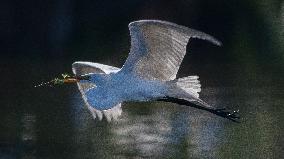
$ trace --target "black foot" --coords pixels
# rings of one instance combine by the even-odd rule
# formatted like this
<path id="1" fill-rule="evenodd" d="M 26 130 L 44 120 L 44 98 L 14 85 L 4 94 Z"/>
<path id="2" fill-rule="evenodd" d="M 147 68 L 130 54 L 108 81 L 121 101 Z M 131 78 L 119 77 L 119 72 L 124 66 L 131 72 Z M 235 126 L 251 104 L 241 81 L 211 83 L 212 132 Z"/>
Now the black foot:
<path id="1" fill-rule="evenodd" d="M 219 116 L 226 118 L 235 122 L 239 122 L 240 117 L 239 110 L 234 111 L 234 110 L 232 111 L 225 108 L 220 108 L 222 109 L 215 109 L 214 112 L 211 112 Z"/>

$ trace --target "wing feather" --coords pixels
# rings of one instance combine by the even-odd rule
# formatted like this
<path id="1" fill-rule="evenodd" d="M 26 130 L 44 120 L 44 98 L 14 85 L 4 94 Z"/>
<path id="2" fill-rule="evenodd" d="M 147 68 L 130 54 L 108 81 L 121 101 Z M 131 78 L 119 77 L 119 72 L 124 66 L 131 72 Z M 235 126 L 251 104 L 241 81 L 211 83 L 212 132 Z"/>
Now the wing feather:
<path id="1" fill-rule="evenodd" d="M 104 115 L 107 120 L 108 121 L 115 120 L 120 116 L 122 111 L 121 107 L 121 103 L 117 105 L 110 109 L 102 111 L 96 109 L 87 102 L 87 97 L 85 94 L 88 90 L 93 88 L 96 87 L 94 84 L 90 83 L 82 83 L 78 82 L 77 84 L 83 99 L 88 109 L 91 113 L 94 119 L 97 117 L 101 121 Z M 116 67 L 106 65 L 102 64 L 89 62 L 84 62 L 80 61 L 72 64 L 72 70 L 75 75 L 83 75 L 93 73 L 106 73 L 106 74 L 118 72 L 120 69 Z"/>
<path id="2" fill-rule="evenodd" d="M 139 20 L 141 21 L 136 21 L 129 24 L 129 28 L 131 37 L 131 47 L 129 55 L 121 71 L 131 72 L 137 74 L 141 77 L 152 80 L 158 79 L 161 80 L 172 80 L 176 78 L 176 75 L 182 61 L 186 53 L 186 47 L 188 42 L 190 38 L 197 38 L 209 41 L 217 45 L 221 45 L 221 43 L 213 37 L 209 35 L 199 31 L 168 22 L 156 20 Z"/>

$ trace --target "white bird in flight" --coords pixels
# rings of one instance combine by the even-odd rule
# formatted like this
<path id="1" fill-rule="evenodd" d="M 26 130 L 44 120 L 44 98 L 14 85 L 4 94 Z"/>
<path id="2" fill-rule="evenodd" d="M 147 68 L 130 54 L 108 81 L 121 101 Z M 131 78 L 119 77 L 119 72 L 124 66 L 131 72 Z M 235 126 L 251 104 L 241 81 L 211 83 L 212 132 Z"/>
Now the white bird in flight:
<path id="1" fill-rule="evenodd" d="M 55 79 L 50 82 L 54 84 L 71 83 L 76 82 L 86 105 L 94 118 L 98 118 L 101 120 L 104 115 L 107 121 L 115 120 L 122 114 L 121 103 L 129 101 L 163 101 L 176 103 L 193 107 L 204 110 L 231 120 L 236 122 L 239 117 L 238 111 L 230 111 L 223 108 L 222 109 L 214 108 L 199 98 L 199 93 L 201 90 L 201 85 L 197 76 L 189 76 L 181 78 L 176 78 L 177 73 L 184 57 L 186 53 L 186 47 L 189 39 L 196 38 L 206 40 L 220 47 L 221 43 L 217 39 L 205 33 L 192 29 L 169 22 L 157 20 L 141 20 L 129 23 L 129 27 L 131 38 L 131 46 L 129 55 L 122 68 L 115 67 L 97 63 L 77 61 L 72 64 L 72 70 L 75 76 L 69 76 L 65 75 L 63 79 Z"/>

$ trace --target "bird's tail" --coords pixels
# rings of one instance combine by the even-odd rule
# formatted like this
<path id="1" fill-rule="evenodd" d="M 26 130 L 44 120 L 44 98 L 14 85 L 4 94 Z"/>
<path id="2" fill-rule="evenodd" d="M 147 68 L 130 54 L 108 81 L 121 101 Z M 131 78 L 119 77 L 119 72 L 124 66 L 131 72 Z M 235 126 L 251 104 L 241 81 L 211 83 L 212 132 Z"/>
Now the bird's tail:
<path id="1" fill-rule="evenodd" d="M 162 99 L 159 99 L 159 101 L 163 101 L 170 102 L 193 107 L 204 110 L 231 120 L 235 121 L 240 118 L 239 117 L 238 111 L 231 111 L 224 108 L 218 109 L 220 108 L 215 108 L 205 102 L 199 98 L 199 93 L 201 90 L 201 85 L 198 79 L 198 76 L 189 76 L 169 81 L 170 88 L 168 93 L 166 97 Z"/>
<path id="2" fill-rule="evenodd" d="M 201 85 L 199 80 L 197 79 L 200 77 L 196 76 L 187 76 L 189 77 L 185 77 L 174 80 L 174 82 L 178 88 L 182 89 L 183 90 L 189 94 L 193 95 L 194 97 L 199 98 L 199 93 L 201 90 Z"/>
<path id="3" fill-rule="evenodd" d="M 199 98 L 199 93 L 201 90 L 201 85 L 199 80 L 197 79 L 200 77 L 196 76 L 189 76 L 181 78 L 180 78 L 170 81 L 169 80 L 171 88 L 169 91 L 168 97 L 173 98 L 182 99 L 190 102 L 200 106 L 205 107 L 211 108 L 211 106 Z"/>

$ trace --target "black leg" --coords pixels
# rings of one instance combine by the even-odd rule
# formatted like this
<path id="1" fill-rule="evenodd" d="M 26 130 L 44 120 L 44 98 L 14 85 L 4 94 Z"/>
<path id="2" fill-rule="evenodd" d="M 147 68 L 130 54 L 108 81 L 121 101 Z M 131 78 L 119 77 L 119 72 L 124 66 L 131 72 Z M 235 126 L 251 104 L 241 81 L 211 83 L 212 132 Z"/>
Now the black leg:
<path id="1" fill-rule="evenodd" d="M 240 122 L 239 119 L 240 119 L 239 110 L 229 110 L 225 108 L 220 108 L 222 109 L 213 109 L 208 111 L 219 116 L 226 118 L 235 122 Z"/>
<path id="2" fill-rule="evenodd" d="M 205 110 L 214 114 L 230 120 L 235 122 L 239 122 L 240 117 L 239 112 L 239 110 L 233 111 L 229 110 L 225 108 L 215 108 L 201 105 L 193 103 L 189 101 L 182 99 L 170 97 L 166 97 L 164 98 L 159 99 L 156 101 L 161 101 L 175 103 L 182 105 L 190 106 L 198 109 Z"/>

